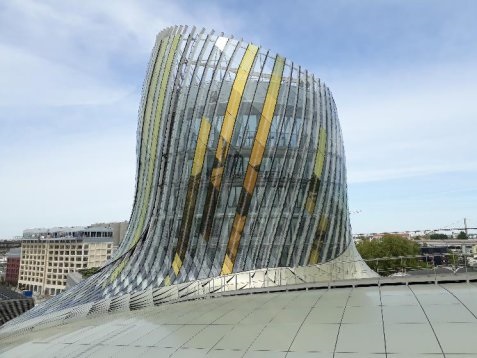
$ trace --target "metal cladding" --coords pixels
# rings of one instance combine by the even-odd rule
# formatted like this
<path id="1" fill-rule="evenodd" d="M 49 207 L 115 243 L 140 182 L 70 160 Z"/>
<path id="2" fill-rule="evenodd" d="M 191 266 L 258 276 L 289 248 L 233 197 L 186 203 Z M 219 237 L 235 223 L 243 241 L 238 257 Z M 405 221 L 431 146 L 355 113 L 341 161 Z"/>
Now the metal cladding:
<path id="1" fill-rule="evenodd" d="M 352 245 L 348 207 L 344 148 L 335 104 L 330 91 L 321 80 L 291 61 L 258 46 L 216 33 L 179 26 L 166 29 L 158 35 L 147 72 L 139 114 L 137 142 L 137 165 L 135 198 L 128 231 L 115 256 L 99 273 L 49 301 L 48 310 L 75 306 L 137 291 L 239 272 L 264 268 L 303 266 L 324 263 L 336 258 Z"/>

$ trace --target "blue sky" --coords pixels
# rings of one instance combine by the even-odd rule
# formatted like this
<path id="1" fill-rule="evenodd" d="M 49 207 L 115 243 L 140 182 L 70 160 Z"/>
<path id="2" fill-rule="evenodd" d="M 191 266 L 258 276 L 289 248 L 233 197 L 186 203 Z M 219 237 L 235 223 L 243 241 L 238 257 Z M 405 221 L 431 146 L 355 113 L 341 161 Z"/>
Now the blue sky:
<path id="1" fill-rule="evenodd" d="M 466 217 L 477 227 L 477 105 L 477 21 L 477 2 L 471 0 L 445 1 L 431 0 L 292 1 L 13 1 L 0 2 L 0 238 L 9 238 L 31 227 L 85 225 L 100 221 L 116 221 L 129 219 L 134 188 L 137 112 L 146 66 L 157 32 L 169 25 L 188 24 L 215 29 L 267 47 L 297 62 L 323 79 L 332 90 L 338 107 L 347 156 L 350 210 L 362 210 L 351 217 L 354 233 L 422 229 L 446 226 Z"/>

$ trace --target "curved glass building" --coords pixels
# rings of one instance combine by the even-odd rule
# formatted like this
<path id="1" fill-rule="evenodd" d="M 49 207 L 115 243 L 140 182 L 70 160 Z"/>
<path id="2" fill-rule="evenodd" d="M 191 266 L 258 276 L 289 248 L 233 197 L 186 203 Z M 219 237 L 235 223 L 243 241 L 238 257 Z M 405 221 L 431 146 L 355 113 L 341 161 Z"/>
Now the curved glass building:
<path id="1" fill-rule="evenodd" d="M 194 281 L 271 268 L 317 267 L 340 257 L 350 261 L 362 263 L 352 241 L 348 208 L 344 147 L 335 103 L 329 89 L 319 78 L 288 59 L 256 45 L 218 33 L 178 26 L 166 29 L 159 34 L 151 57 L 144 85 L 138 123 L 136 189 L 133 209 L 126 235 L 112 260 L 95 275 L 30 312 L 31 317 L 64 309 L 99 309 L 98 303 L 116 297 Z M 363 262 L 359 269 L 332 268 L 349 275 L 374 275 Z M 307 280 L 319 280 L 318 276 L 308 275 Z M 280 272 L 280 283 L 287 273 Z"/>
<path id="2" fill-rule="evenodd" d="M 118 277 L 131 274 L 136 279 L 126 284 L 144 288 L 154 282 L 168 284 L 268 267 L 309 265 L 326 262 L 339 256 L 351 243 L 350 226 L 347 203 L 345 159 L 342 138 L 335 104 L 330 91 L 322 81 L 288 59 L 252 44 L 211 32 L 197 31 L 175 26 L 160 33 L 150 62 L 139 116 L 137 181 L 135 202 L 128 233 L 120 249 L 121 259 L 112 278 L 113 282 L 124 282 Z"/>
<path id="3" fill-rule="evenodd" d="M 204 30 L 175 27 L 160 32 L 148 68 L 139 115 L 135 201 L 126 237 L 110 262 L 93 276 L 0 327 L 0 355 L 20 357 L 164 357 L 239 357 L 285 356 L 356 357 L 476 357 L 477 345 L 470 344 L 477 333 L 477 274 L 466 269 L 439 275 L 434 261 L 427 254 L 422 262 L 435 268 L 397 277 L 379 277 L 359 258 L 350 233 L 343 143 L 335 105 L 329 89 L 317 78 L 289 60 L 253 44 Z M 397 258 L 406 273 L 406 256 Z"/>

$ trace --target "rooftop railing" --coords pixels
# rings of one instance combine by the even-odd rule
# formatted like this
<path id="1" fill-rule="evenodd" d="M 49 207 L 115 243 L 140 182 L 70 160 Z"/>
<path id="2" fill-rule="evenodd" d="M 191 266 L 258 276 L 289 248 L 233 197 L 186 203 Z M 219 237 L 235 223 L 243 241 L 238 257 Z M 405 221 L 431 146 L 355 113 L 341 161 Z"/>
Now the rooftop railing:
<path id="1" fill-rule="evenodd" d="M 64 324 L 74 319 L 111 312 L 135 310 L 165 304 L 211 297 L 260 293 L 317 289 L 328 289 L 332 287 L 343 287 L 391 285 L 423 283 L 434 283 L 454 281 L 466 282 L 477 281 L 477 261 L 471 254 L 451 254 L 387 257 L 368 260 L 335 260 L 321 265 L 260 269 L 155 288 L 151 288 L 141 291 L 107 297 L 101 300 L 63 309 L 34 317 L 27 313 L 0 329 L 0 339 L 25 331 Z M 369 267 L 374 268 L 381 276 L 369 277 Z M 47 300 L 44 304 L 49 305 Z"/>

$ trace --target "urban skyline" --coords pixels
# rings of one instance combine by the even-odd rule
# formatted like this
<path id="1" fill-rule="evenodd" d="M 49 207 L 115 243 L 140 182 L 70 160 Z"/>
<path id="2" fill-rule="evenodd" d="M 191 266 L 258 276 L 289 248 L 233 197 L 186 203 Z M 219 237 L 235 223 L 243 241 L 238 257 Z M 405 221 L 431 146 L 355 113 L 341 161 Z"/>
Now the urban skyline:
<path id="1" fill-rule="evenodd" d="M 67 5 L 51 1 L 40 3 L 10 3 L 0 5 L 0 62 L 5 71 L 1 79 L 0 122 L 0 181 L 1 213 L 0 238 L 10 238 L 31 227 L 77 225 L 100 221 L 127 220 L 132 206 L 135 165 L 135 143 L 137 111 L 147 58 L 155 33 L 163 27 L 179 22 L 214 28 L 227 34 L 240 33 L 245 39 L 285 54 L 293 54 L 292 60 L 320 76 L 333 90 L 342 126 L 347 157 L 350 209 L 362 211 L 351 216 L 353 232 L 380 232 L 442 227 L 466 216 L 472 226 L 476 226 L 477 164 L 473 154 L 473 135 L 476 131 L 476 108 L 471 104 L 476 93 L 477 73 L 474 65 L 477 55 L 474 40 L 477 30 L 472 15 L 477 7 L 473 1 L 461 1 L 457 7 L 452 1 L 381 2 L 367 1 L 358 5 L 339 0 L 331 6 L 324 2 L 304 3 L 292 8 L 269 2 L 241 7 L 239 2 L 223 5 L 214 1 L 204 10 L 198 5 L 179 2 L 174 4 L 125 2 L 125 6 L 117 8 L 108 3 Z"/>

